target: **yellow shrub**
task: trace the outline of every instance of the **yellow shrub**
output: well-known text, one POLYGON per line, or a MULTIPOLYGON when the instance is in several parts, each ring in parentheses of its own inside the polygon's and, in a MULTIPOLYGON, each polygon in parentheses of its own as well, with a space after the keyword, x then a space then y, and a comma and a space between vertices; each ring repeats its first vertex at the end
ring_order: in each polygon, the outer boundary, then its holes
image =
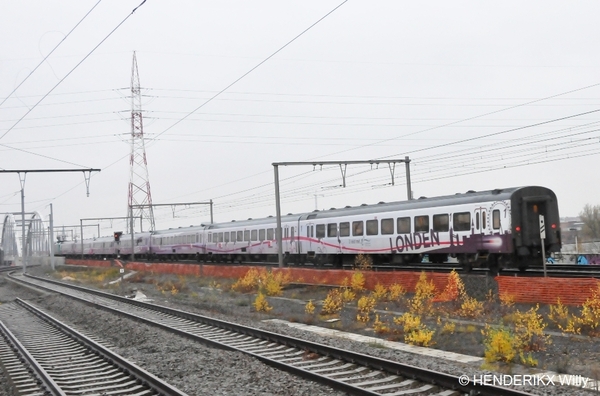
POLYGON ((516 346, 515 348, 516 341, 514 336, 508 328, 502 327, 493 327, 486 325, 485 329, 481 330, 484 337, 484 344, 485 350, 484 357, 485 361, 489 363, 501 361, 502 362, 511 362, 516 356, 516 346))
POLYGON ((259 283, 260 275, 258 270, 252 267, 246 274, 232 285, 232 290, 239 292, 246 293, 250 292, 257 289, 259 283))
POLYGON ((426 328, 420 328, 418 330, 405 335, 405 342, 412 345, 416 345, 426 347, 433 345, 432 339, 434 334, 434 330, 429 330, 426 328))
POLYGON ((312 302, 312 300, 309 300, 305 307, 305 312, 310 315, 314 314, 315 309, 315 305, 312 302))
POLYGON ((376 300, 380 301, 385 300, 388 294, 388 290, 385 286, 378 283, 375 287, 373 293, 372 291, 372 295, 376 300))
POLYGON ((441 333, 446 334, 454 334, 456 328, 456 324, 453 322, 445 322, 441 330, 441 333))
POLYGON ((390 329, 390 327, 380 320, 379 315, 376 315, 373 325, 373 328, 376 334, 382 334, 389 333, 390 329))
POLYGON ((592 294, 585 302, 582 307, 580 319, 581 326, 586 329, 588 329, 591 335, 598 335, 598 330, 600 326, 600 285, 599 283, 595 290, 592 290, 592 294))
POLYGON ((567 307, 561 303, 560 298, 557 298, 557 304, 549 306, 550 311, 548 315, 548 319, 552 321, 557 327, 561 328, 565 328, 568 323, 570 315, 567 307))
POLYGON ((515 305, 515 298, 514 296, 507 293, 503 293, 499 295, 500 302, 502 307, 503 306, 509 308, 515 305))
POLYGON ((517 344, 519 349, 523 349, 527 351, 539 351, 545 349, 546 345, 550 343, 550 336, 544 334, 544 329, 548 326, 544 323, 542 315, 538 314, 539 305, 535 305, 537 306, 523 313, 517 310, 515 314, 515 333, 517 344))
POLYGON ((332 314, 336 314, 340 312, 343 306, 342 296, 339 289, 332 289, 328 294, 325 299, 322 307, 321 314, 328 315, 332 314))
POLYGON ((251 268, 246 274, 232 285, 232 290, 245 293, 261 290, 269 296, 278 296, 282 294, 283 287, 291 281, 290 275, 279 272, 274 272, 269 269, 268 270, 264 268, 260 270, 253 268, 251 268))
POLYGON ((432 339, 434 334, 434 330, 429 330, 421 321, 421 316, 413 314, 407 312, 401 316, 393 319, 397 325, 403 326, 404 338, 406 343, 413 345, 425 346, 425 347, 433 345, 432 339))
POLYGON ((526 357, 523 352, 520 352, 519 356, 522 364, 528 366, 533 367, 537 367, 538 364, 538 360, 533 357, 530 352, 526 357))
POLYGON ((376 304, 376 300, 371 296, 363 296, 358 300, 357 307, 357 320, 361 322, 366 323, 370 320, 370 315, 374 310, 376 304))
POLYGON ((273 308, 269 305, 266 297, 263 293, 259 293, 256 298, 254 303, 253 304, 254 307, 257 312, 270 312, 273 308))
POLYGON ((460 278, 457 272, 453 269, 448 276, 448 281, 440 297, 443 300, 456 300, 465 296, 465 289, 463 281, 460 278))
POLYGON ((345 303, 353 301, 356 299, 356 295, 350 288, 344 287, 346 288, 342 288, 341 293, 342 302, 345 303))
POLYGON ((390 301, 398 301, 405 295, 406 291, 402 285, 395 283, 389 287, 389 297, 390 301))
POLYGON ((432 301, 435 294, 435 286, 432 281, 427 281, 427 276, 425 272, 421 272, 421 274, 415 288, 415 294, 413 298, 410 302, 410 308, 411 312, 420 313, 428 313, 431 309, 432 301))
POLYGON ((350 285, 351 289, 356 293, 361 292, 364 290, 365 280, 364 274, 361 272, 357 271, 352 274, 350 285))
POLYGON ((355 268, 357 268, 364 271, 368 271, 372 269, 373 263, 372 258, 368 255, 367 255, 360 254, 356 256, 355 261, 355 268))
POLYGON ((475 318, 480 317, 483 313, 484 309, 483 302, 481 302, 472 297, 470 297, 465 294, 459 310, 459 315, 465 317, 471 318, 475 318))

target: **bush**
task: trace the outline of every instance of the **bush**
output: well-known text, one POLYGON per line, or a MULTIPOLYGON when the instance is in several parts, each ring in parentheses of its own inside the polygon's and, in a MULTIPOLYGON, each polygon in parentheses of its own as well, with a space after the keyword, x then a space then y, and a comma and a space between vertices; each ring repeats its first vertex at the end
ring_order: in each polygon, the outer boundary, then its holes
POLYGON ((527 351, 539 351, 545 349, 546 345, 550 344, 550 336, 545 334, 544 335, 544 329, 548 326, 544 323, 542 315, 538 314, 539 305, 535 305, 537 306, 523 313, 517 310, 515 314, 515 335, 518 348, 527 351))
POLYGON ((321 314, 326 315, 330 315, 339 313, 343 307, 343 303, 342 294, 340 293, 340 289, 332 289, 327 295, 323 303, 321 314))
POLYGON ((371 257, 368 255, 360 254, 356 256, 354 265, 355 267, 356 268, 361 270, 366 271, 372 270, 373 265, 373 261, 371 257))
POLYGON ((306 314, 310 315, 314 314, 315 309, 315 305, 312 302, 312 300, 309 300, 307 304, 305 306, 305 310, 306 314))
POLYGON ((363 296, 358 300, 357 307, 357 320, 363 323, 366 323, 370 321, 370 315, 374 310, 376 303, 375 297, 369 296, 363 296))
POLYGON ((484 356, 484 360, 489 363, 501 361, 508 363, 513 361, 516 356, 516 340, 512 332, 507 328, 502 326, 498 327, 493 327, 486 325, 482 332, 484 339, 484 345, 485 349, 484 356))
POLYGON ((389 287, 389 300, 391 301, 398 302, 403 298, 406 293, 405 289, 402 285, 395 283, 389 287))
POLYGON ((358 293, 364 291, 365 279, 364 274, 362 274, 362 272, 357 271, 352 274, 350 285, 351 289, 356 293, 358 293))
POLYGON ((378 283, 375 287, 373 292, 372 293, 373 298, 374 298, 378 301, 380 301, 385 300, 388 295, 388 291, 386 287, 385 286, 378 283))
POLYGON ((406 313, 401 316, 393 319, 394 323, 403 327, 404 338, 406 343, 413 345, 417 345, 426 347, 433 345, 432 339, 435 332, 433 330, 429 330, 421 321, 421 316, 410 313, 406 313))
POLYGON ((428 281, 426 273, 422 272, 416 285, 414 298, 410 300, 410 308, 411 312, 416 313, 422 314, 430 312, 432 304, 433 299, 435 295, 435 286, 432 281, 428 281))
POLYGON ((268 303, 266 296, 262 293, 258 293, 258 294, 253 305, 254 306, 256 311, 259 312, 264 312, 268 313, 269 312, 273 309, 268 303))

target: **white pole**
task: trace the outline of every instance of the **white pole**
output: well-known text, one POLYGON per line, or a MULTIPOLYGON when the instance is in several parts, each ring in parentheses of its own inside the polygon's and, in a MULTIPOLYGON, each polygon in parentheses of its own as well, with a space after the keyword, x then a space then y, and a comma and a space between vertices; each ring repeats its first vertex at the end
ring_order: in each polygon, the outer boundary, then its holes
POLYGON ((54 228, 53 221, 53 206, 51 202, 50 204, 50 215, 49 219, 50 231, 49 235, 50 241, 50 259, 51 267, 53 271, 55 270, 55 266, 54 247, 54 239, 53 226, 54 228))

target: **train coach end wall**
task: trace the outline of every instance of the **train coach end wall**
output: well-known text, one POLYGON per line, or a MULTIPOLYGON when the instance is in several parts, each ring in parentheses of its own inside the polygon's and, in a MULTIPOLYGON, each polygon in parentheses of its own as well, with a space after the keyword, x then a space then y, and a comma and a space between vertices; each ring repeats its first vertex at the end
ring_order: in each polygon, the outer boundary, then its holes
MULTIPOLYGON (((496 276, 499 294, 512 296, 515 302, 526 303, 556 304, 558 297, 564 305, 581 305, 591 296, 592 290, 598 287, 600 280, 589 278, 547 278, 496 276)), ((188 264, 160 263, 129 262, 124 265, 129 270, 195 276, 234 278, 243 277, 251 267, 245 266, 192 265, 188 264)), ((293 282, 301 282, 324 285, 339 286, 351 278, 353 271, 345 270, 322 270, 302 268, 286 268, 282 269, 274 268, 275 272, 281 271, 289 274, 293 282)), ((376 284, 381 284, 387 287, 395 283, 402 285, 408 292, 414 292, 416 284, 421 274, 420 272, 379 272, 370 271, 364 272, 366 289, 373 290, 376 284)), ((100 267, 109 267, 113 265, 118 265, 118 259, 114 262, 97 260, 78 260, 68 259, 66 264, 100 267)), ((448 281, 448 274, 438 273, 427 273, 427 279, 433 282, 439 295, 444 289, 448 281)))

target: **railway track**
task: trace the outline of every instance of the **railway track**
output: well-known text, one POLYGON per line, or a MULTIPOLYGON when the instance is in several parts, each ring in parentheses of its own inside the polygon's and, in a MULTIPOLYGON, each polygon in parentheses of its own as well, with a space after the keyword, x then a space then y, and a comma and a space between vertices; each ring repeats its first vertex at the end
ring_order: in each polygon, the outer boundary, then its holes
POLYGON ((146 396, 161 395, 184 396, 187 395, 111 351, 106 347, 53 318, 25 301, 18 299, 16 301, 0 306, 0 326, 3 342, 0 347, 0 359, 12 383, 18 394, 31 396, 44 395, 66 396, 71 395, 133 395, 146 396))
POLYGON ((471 383, 462 386, 457 376, 433 371, 335 348, 249 327, 148 303, 128 299, 99 291, 55 281, 29 276, 18 276, 19 282, 26 282, 48 290, 57 292, 79 300, 132 318, 216 347, 243 352, 277 368, 288 371, 354 395, 403 395, 410 394, 448 396, 469 394, 514 396, 528 394, 523 392, 501 387, 476 385, 471 383))

